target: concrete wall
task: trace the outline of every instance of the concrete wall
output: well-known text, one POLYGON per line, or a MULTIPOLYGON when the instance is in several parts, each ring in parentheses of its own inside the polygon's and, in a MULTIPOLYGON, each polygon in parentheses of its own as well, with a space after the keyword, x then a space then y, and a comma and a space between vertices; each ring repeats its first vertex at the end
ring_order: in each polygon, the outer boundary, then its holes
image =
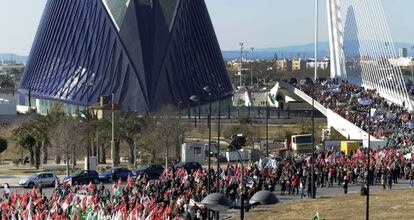
MULTIPOLYGON (((368 146, 368 133, 352 123, 333 111, 329 109, 327 109, 327 117, 328 127, 332 127, 340 133, 340 134, 349 139, 352 139, 363 140, 363 146, 366 147, 368 146)), ((375 138, 372 136, 370 138, 371 148, 383 147, 387 143, 383 140, 380 140, 375 138)))

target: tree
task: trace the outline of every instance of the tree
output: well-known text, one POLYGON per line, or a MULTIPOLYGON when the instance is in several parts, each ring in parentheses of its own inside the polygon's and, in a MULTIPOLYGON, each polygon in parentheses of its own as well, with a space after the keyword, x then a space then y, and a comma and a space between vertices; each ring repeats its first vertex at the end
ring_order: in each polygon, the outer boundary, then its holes
POLYGON ((251 119, 249 115, 245 115, 243 114, 239 116, 238 115, 237 119, 241 125, 247 125, 251 123, 251 119))
POLYGON ((141 116, 140 118, 136 112, 120 112, 119 115, 118 127, 119 129, 119 135, 122 140, 125 141, 129 148, 129 164, 134 164, 135 160, 135 137, 141 132, 143 127, 145 123, 145 121, 141 116))
POLYGON ((299 128, 300 132, 305 134, 310 133, 311 133, 312 129, 311 127, 311 123, 309 119, 302 119, 299 123, 299 128))
POLYGON ((164 106, 152 116, 147 117, 146 120, 148 120, 147 125, 141 139, 141 142, 144 148, 151 156, 151 162, 155 162, 155 158, 160 156, 165 159, 166 168, 169 164, 169 159, 172 155, 172 153, 175 153, 175 157, 178 161, 181 155, 180 150, 180 138, 184 133, 184 129, 181 125, 178 115, 178 112, 176 108, 172 106, 164 106))
POLYGON ((8 144, 7 140, 0 137, 0 154, 4 152, 7 148, 8 144))
POLYGON ((75 156, 70 154, 74 151, 75 146, 79 146, 82 139, 80 138, 85 131, 85 127, 78 121, 70 116, 60 118, 62 119, 52 127, 49 134, 51 138, 50 140, 54 147, 65 156, 66 165, 67 169, 67 175, 71 174, 70 173, 70 161, 72 161, 72 166, 75 159, 76 160, 75 156))
POLYGON ((34 147, 36 143, 36 142, 35 138, 31 135, 31 129, 28 122, 26 122, 14 129, 13 128, 12 134, 13 138, 20 147, 29 151, 30 159, 30 164, 34 166, 34 147))

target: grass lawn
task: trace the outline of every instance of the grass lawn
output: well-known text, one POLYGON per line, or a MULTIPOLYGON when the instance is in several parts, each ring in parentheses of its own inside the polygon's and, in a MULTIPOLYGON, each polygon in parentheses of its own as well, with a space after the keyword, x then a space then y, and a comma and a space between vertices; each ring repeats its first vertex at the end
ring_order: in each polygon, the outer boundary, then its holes
MULTIPOLYGON (((327 220, 334 219, 365 219, 366 196, 361 196, 358 194, 349 194, 347 195, 324 198, 319 198, 315 200, 305 200, 283 203, 266 207, 266 206, 259 207, 247 213, 245 219, 258 219, 262 220, 271 219, 295 220, 304 219, 311 220, 317 211, 321 220, 322 218, 327 220)), ((414 189, 405 189, 403 190, 379 191, 371 192, 370 197, 370 219, 381 220, 387 220, 394 219, 403 220, 414 219, 414 189)), ((239 219, 238 215, 232 217, 232 219, 239 219)))

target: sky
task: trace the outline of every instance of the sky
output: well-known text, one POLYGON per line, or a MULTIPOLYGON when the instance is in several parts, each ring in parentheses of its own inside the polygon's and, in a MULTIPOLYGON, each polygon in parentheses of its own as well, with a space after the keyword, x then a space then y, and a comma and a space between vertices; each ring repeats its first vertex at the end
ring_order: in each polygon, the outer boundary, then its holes
MULTIPOLYGON (((235 50, 239 48, 238 43, 243 41, 247 47, 261 48, 286 46, 310 43, 314 41, 314 0, 205 0, 222 50, 235 50)), ((0 53, 15 53, 21 55, 28 55, 45 5, 46 0, 0 0, 0 53)), ((414 6, 414 0, 377 0, 383 1, 394 42, 413 42, 414 30, 411 19, 414 6)), ((319 25, 320 31, 319 36, 320 42, 328 39, 325 0, 319 0, 320 4, 319 11, 320 16, 319 25)))

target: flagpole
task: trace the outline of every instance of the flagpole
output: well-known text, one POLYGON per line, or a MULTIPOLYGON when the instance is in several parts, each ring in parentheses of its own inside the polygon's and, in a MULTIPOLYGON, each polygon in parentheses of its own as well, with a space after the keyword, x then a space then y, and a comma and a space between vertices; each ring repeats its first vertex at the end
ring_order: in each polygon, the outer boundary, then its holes
POLYGON ((369 184, 370 172, 370 130, 371 112, 371 105, 369 105, 368 112, 369 110, 368 116, 369 114, 368 123, 368 130, 367 128, 368 134, 368 157, 367 164, 368 162, 367 175, 367 189, 366 206, 366 220, 369 220, 369 188, 370 182, 369 184))

